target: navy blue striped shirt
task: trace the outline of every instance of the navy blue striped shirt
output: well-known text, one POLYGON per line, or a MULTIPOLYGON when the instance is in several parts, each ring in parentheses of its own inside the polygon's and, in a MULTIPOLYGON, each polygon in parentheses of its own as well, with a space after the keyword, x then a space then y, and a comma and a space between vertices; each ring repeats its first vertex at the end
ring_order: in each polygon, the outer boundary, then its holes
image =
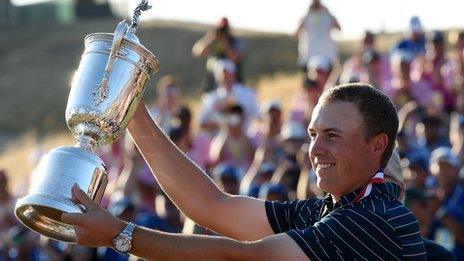
POLYGON ((325 199, 318 199, 298 200, 284 203, 278 202, 265 202, 266 212, 272 228, 275 233, 287 233, 301 248, 311 260, 410 260, 426 260, 426 254, 420 232, 418 222, 410 210, 397 200, 401 189, 395 183, 385 183, 381 184, 374 184, 371 193, 360 201, 355 203, 356 198, 363 189, 359 189, 344 196, 336 203, 332 204, 332 198, 329 194, 325 199))

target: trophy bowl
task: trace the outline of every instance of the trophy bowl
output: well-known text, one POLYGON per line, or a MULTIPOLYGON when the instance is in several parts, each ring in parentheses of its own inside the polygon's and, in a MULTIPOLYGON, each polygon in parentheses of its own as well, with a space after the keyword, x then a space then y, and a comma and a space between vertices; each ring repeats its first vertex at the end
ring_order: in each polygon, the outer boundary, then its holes
POLYGON ((91 34, 85 37, 85 49, 78 68, 72 80, 65 116, 68 127, 75 136, 77 144, 73 146, 64 146, 53 149, 42 159, 33 175, 33 180, 28 194, 17 201, 15 208, 15 215, 25 226, 41 234, 58 240, 72 243, 76 241, 74 227, 61 221, 61 213, 82 213, 86 210, 80 205, 72 201, 71 189, 76 182, 89 196, 93 201, 99 204, 104 193, 108 181, 107 168, 101 159, 93 153, 93 148, 98 145, 111 143, 120 137, 138 106, 151 75, 157 72, 159 64, 155 56, 141 44, 134 34, 136 30, 123 21, 117 26, 114 34, 102 33, 91 34))

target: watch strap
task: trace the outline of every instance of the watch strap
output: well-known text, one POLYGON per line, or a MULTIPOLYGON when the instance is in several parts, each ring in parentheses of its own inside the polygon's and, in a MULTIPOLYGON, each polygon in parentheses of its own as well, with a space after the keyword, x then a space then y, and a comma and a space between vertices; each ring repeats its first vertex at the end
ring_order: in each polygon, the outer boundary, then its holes
POLYGON ((135 224, 131 222, 127 223, 127 224, 123 230, 120 234, 121 235, 123 235, 129 237, 131 239, 132 239, 134 231, 136 227, 136 224, 135 224))

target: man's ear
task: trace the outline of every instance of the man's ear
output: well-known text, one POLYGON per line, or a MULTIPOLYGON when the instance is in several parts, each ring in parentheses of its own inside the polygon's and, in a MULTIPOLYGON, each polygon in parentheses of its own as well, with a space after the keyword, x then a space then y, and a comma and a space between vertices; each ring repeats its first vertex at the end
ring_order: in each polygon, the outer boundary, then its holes
POLYGON ((372 141, 372 154, 371 154, 374 159, 378 159, 377 158, 381 159, 383 154, 387 148, 388 147, 389 139, 387 134, 383 133, 381 133, 372 138, 371 143, 372 141))

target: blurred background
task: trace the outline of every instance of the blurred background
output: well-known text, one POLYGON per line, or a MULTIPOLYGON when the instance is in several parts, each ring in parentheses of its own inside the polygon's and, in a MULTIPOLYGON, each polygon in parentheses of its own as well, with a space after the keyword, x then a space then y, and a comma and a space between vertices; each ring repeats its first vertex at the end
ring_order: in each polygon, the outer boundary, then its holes
MULTIPOLYGON (((464 73, 464 27, 462 17, 464 2, 453 0, 430 1, 412 0, 289 1, 273 0, 215 0, 182 1, 178 0, 151 0, 152 9, 144 13, 137 34, 142 44, 156 55, 160 63, 160 70, 148 85, 144 98, 151 109, 154 118, 178 146, 229 192, 280 200, 320 196, 304 156, 307 146, 305 129, 318 95, 333 84, 360 81, 368 82, 385 91, 398 107, 404 128, 400 130, 399 150, 407 185, 416 180, 409 167, 425 166, 428 183, 423 182, 421 193, 411 192, 413 201, 422 204, 429 190, 436 191, 441 186, 428 170, 432 151, 442 145, 450 147, 462 166, 463 150, 461 116, 464 112, 461 92, 464 73), (245 91, 248 101, 232 95, 218 99, 215 92, 226 84, 227 72, 235 76, 232 86, 239 84, 245 91), (227 154, 217 141, 224 136, 223 128, 238 135, 229 142, 236 145, 237 137, 246 137, 234 149, 243 152, 242 158, 227 154), (436 127, 437 137, 424 134, 436 127), (240 129, 233 124, 240 115, 240 129), (214 115, 206 112, 213 109, 218 111, 214 115), (220 100, 221 110, 215 105, 220 100)), ((54 147, 73 144, 73 138, 66 126, 64 114, 72 76, 77 67, 84 49, 84 36, 97 32, 113 32, 120 19, 131 17, 138 0, 0 0, 0 169, 4 179, 4 202, 26 194, 35 167, 43 155, 54 147)), ((115 144, 102 147, 98 152, 111 168, 114 186, 107 190, 108 199, 105 206, 120 214, 127 210, 140 211, 145 199, 150 210, 163 206, 156 214, 163 217, 170 230, 178 232, 187 227, 173 205, 164 196, 126 137, 115 144), (131 179, 135 180, 131 190, 120 185, 131 179), (124 196, 111 199, 111 193, 124 196)), ((47 241, 36 250, 9 247, 24 244, 30 236, 12 221, 10 226, 0 227, 0 235, 6 235, 8 243, 6 255, 12 250, 61 258, 63 251, 72 256, 86 255, 90 258, 105 255, 76 247, 72 250, 47 241)), ((424 234, 434 238, 430 220, 441 204, 433 203, 424 225, 424 234)), ((2 193, 0 188, 0 220, 11 206, 2 202, 2 193)), ((193 232, 213 233, 190 224, 193 232)))

